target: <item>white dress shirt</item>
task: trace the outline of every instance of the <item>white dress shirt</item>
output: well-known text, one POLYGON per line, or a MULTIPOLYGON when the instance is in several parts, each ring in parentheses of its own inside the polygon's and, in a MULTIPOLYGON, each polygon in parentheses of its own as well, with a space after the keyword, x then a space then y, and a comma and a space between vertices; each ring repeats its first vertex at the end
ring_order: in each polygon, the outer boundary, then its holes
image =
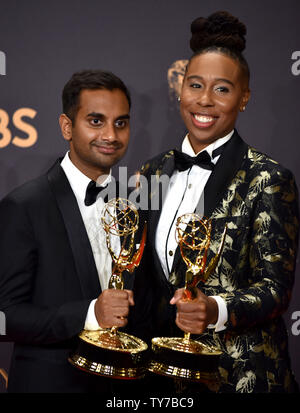
MULTIPOLYGON (((89 206, 84 205, 86 189, 91 179, 82 173, 72 162, 69 157, 69 153, 67 153, 61 163, 61 165, 66 175, 77 201, 91 246, 97 270, 102 291, 108 288, 108 284, 112 271, 112 260, 106 244, 106 235, 100 221, 104 204, 103 199, 98 195, 95 203, 89 206)), ((85 323, 85 329, 92 330, 96 330, 100 328, 95 316, 94 309, 95 300, 91 301, 85 323)), ((106 186, 111 180, 111 172, 101 185, 102 186, 106 186)), ((119 243, 112 246, 118 250, 119 248, 119 243)), ((116 238, 114 236, 112 242, 118 242, 113 240, 116 238)))
MULTIPOLYGON (((174 171, 171 177, 165 198, 156 233, 156 250, 166 277, 168 278, 171 271, 177 244, 175 236, 176 222, 177 218, 187 213, 193 213, 198 205, 200 199, 203 195, 204 188, 212 171, 202 168, 197 164, 187 170, 179 172, 178 169, 174 171)), ((212 297, 217 301, 219 312, 218 322, 214 325, 209 325, 210 328, 215 328, 216 332, 225 329, 225 324, 228 318, 228 315, 225 301, 219 296, 212 297)), ((228 135, 215 141, 204 149, 211 157, 213 151, 228 141, 235 131, 231 131, 228 135)), ((198 155, 194 152, 187 135, 182 144, 182 152, 194 157, 198 155)), ((200 202, 200 212, 197 207, 197 212, 202 216, 204 212, 204 201, 202 202, 202 211, 200 202)), ((211 161, 216 164, 220 156, 219 154, 211 161)))

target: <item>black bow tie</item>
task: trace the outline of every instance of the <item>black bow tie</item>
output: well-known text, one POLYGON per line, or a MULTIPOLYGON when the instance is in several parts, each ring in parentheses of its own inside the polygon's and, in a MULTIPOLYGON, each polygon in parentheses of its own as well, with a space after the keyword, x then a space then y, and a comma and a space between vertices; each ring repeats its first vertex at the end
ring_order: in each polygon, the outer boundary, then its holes
POLYGON ((108 184, 107 185, 103 187, 101 186, 97 186, 96 182, 94 181, 90 181, 87 187, 86 192, 85 198, 84 202, 86 206, 89 206, 93 204, 96 200, 99 193, 106 188, 107 188, 108 184))
POLYGON ((200 152, 197 156, 193 157, 192 157, 182 152, 180 152, 176 150, 174 150, 174 154, 175 166, 179 171, 183 171, 188 169, 195 165, 197 165, 205 169, 209 170, 213 170, 214 166, 214 165, 211 160, 210 156, 207 151, 200 152))
POLYGON ((197 165, 205 169, 209 170, 213 170, 215 166, 211 159, 215 158, 217 156, 221 154, 227 142, 216 149, 212 153, 212 158, 210 156, 207 151, 200 152, 197 156, 193 157, 186 154, 175 149, 174 152, 174 156, 175 166, 179 171, 183 171, 188 169, 195 165, 197 165))

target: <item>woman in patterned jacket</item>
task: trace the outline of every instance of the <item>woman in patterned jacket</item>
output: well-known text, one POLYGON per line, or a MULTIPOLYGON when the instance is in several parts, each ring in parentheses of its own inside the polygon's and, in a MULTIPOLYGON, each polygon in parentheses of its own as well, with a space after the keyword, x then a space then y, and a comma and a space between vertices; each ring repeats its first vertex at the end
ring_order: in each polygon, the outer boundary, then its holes
MULTIPOLYGON (((163 202, 158 211, 149 209, 149 232, 144 264, 140 269, 144 276, 136 277, 136 300, 142 300, 151 336, 182 336, 182 330, 215 342, 223 351, 218 367, 223 381, 219 392, 296 392, 298 387, 291 369, 288 351, 287 334, 282 315, 287 309, 293 288, 298 239, 298 195, 293 176, 289 171, 267 156, 246 144, 239 135, 235 127, 237 115, 245 110, 250 96, 249 85, 249 68, 242 53, 245 47, 246 28, 238 19, 225 12, 217 12, 207 18, 198 18, 192 24, 191 47, 194 53, 187 66, 180 97, 180 111, 188 132, 182 144, 181 151, 171 150, 157 156, 144 164, 142 174, 150 180, 154 175, 158 182, 163 175, 170 178, 163 202), (196 299, 189 301, 184 300, 184 289, 186 267, 180 256, 175 237, 175 225, 177 217, 195 211, 199 212, 212 221, 212 236, 208 257, 208 262, 217 252, 225 225, 227 229, 223 251, 216 269, 206 282, 198 286, 196 299)), ((149 200, 156 198, 152 188, 149 200)))

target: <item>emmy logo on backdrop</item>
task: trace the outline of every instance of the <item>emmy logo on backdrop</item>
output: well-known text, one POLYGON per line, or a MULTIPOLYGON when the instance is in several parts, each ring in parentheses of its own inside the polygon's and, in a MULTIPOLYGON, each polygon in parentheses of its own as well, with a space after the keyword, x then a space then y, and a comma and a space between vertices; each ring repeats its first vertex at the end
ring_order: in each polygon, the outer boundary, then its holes
MULTIPOLYGON (((95 331, 83 330, 79 336, 79 345, 75 352, 70 356, 69 361, 75 366, 87 372, 99 375, 112 377, 118 379, 137 379, 143 377, 145 372, 145 359, 148 346, 140 339, 131 335, 118 331, 117 326, 110 329, 103 329, 95 331)), ((135 252, 135 234, 138 228, 139 220, 138 212, 134 204, 127 199, 119 198, 114 198, 106 204, 103 210, 101 221, 106 234, 106 243, 114 264, 112 273, 109 283, 109 288, 118 289, 124 289, 123 270, 131 272, 140 264, 145 244, 147 228, 145 223, 139 249, 135 252), (118 237, 121 242, 120 252, 117 255, 113 250, 111 241, 112 237, 118 237)))
MULTIPOLYGON (((220 349, 215 346, 202 343, 197 338, 197 341, 190 338, 190 333, 185 333, 183 338, 179 337, 158 337, 152 339, 152 345, 153 357, 149 365, 148 370, 157 374, 187 379, 193 381, 200 381, 208 385, 217 383, 219 379, 218 368, 218 359, 222 353, 220 349)), ((187 266, 184 295, 186 300, 192 300, 197 297, 196 287, 201 282, 205 283, 208 278, 215 270, 221 255, 223 249, 227 227, 225 227, 217 254, 213 257, 209 263, 207 261, 208 251, 210 246, 212 225, 210 220, 203 218, 201 219, 199 215, 190 213, 191 214, 185 214, 177 219, 176 226, 176 237, 180 250, 182 258, 187 266)))

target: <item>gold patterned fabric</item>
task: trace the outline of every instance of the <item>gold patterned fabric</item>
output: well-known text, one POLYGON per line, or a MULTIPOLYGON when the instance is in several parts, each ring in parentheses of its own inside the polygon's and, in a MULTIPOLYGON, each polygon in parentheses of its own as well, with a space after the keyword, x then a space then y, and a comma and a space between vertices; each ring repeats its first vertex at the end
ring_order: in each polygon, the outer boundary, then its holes
MULTIPOLYGON (((222 255, 215 272, 210 276, 205 285, 199 287, 207 295, 219 295, 226 301, 228 312, 227 329, 217 333, 210 329, 200 337, 210 341, 217 341, 223 351, 219 368, 222 378, 221 392, 296 392, 297 386, 291 369, 288 351, 287 331, 282 316, 288 306, 292 293, 298 242, 299 218, 297 189, 292 173, 271 159, 245 143, 245 149, 238 166, 229 182, 221 193, 216 196, 218 200, 208 217, 212 219, 212 236, 208 261, 216 254, 226 222, 228 228, 222 255)), ((154 334, 172 335, 175 330, 163 331, 174 324, 174 309, 167 303, 175 289, 184 286, 185 264, 180 258, 172 271, 169 281, 163 280, 157 268, 152 265, 152 271, 147 274, 153 281, 154 294, 162 298, 153 301, 153 328, 154 334), (167 314, 164 324, 159 325, 162 318, 167 314), (159 310, 160 316, 154 316, 159 310)), ((174 153, 170 151, 143 165, 142 172, 146 177, 165 173, 166 167, 174 153)), ((155 263, 154 241, 148 245, 152 263, 155 263)), ((172 167, 168 167, 168 173, 172 173, 172 167)))

